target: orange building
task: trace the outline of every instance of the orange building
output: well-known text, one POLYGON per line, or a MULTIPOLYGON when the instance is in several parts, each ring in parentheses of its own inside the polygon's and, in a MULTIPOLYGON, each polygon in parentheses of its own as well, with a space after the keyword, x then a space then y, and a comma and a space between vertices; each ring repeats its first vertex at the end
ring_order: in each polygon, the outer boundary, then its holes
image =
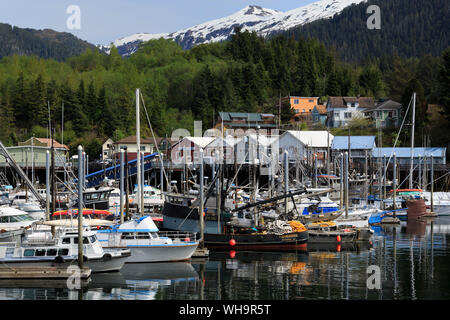
POLYGON ((282 101, 289 101, 291 107, 295 112, 294 118, 293 116, 292 122, 303 122, 312 123, 312 112, 314 108, 319 104, 319 97, 308 97, 292 96, 288 96, 283 98, 282 97, 282 101))

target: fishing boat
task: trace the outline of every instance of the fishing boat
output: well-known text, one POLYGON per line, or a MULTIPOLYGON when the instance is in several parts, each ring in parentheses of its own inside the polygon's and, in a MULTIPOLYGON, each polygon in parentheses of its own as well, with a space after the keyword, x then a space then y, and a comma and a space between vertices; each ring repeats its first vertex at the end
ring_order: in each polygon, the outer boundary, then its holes
MULTIPOLYGON (((93 188, 90 188, 83 192, 83 204, 85 208, 98 209, 105 210, 109 210, 110 205, 109 200, 111 193, 114 189, 114 188, 102 187, 97 189, 93 188)), ((78 198, 68 206, 71 207, 78 208, 78 198)))
MULTIPOLYGON (((214 207, 211 211, 210 207, 206 206, 204 212, 204 243, 206 247, 214 249, 235 249, 258 250, 306 250, 306 245, 308 238, 307 230, 293 231, 289 224, 280 220, 271 221, 270 225, 259 225, 253 217, 255 216, 243 207, 231 210, 223 210, 219 215, 214 207), (284 225, 284 229, 278 228, 274 228, 277 224, 284 225)), ((200 217, 197 205, 198 199, 191 195, 187 195, 168 193, 166 199, 162 213, 163 217, 163 226, 165 230, 174 230, 196 232, 200 232, 200 217)), ((260 201, 256 203, 266 203, 278 198, 260 201)), ((255 204, 248 204, 244 207, 250 207, 255 204)))
POLYGON ((339 225, 332 221, 327 222, 318 222, 307 225, 309 238, 308 243, 328 243, 337 244, 350 242, 365 241, 369 241, 373 232, 368 228, 358 228, 351 225, 339 225))
MULTIPOLYGON (((25 234, 20 238, 20 243, 14 242, 0 243, 0 261, 4 266, 9 268, 32 267, 57 267, 64 268, 69 266, 78 262, 78 242, 79 236, 77 232, 61 228, 56 231, 55 237, 49 232, 33 232, 25 234)), ((126 259, 131 255, 130 250, 118 249, 103 249, 96 237, 95 232, 87 229, 83 231, 83 254, 84 266, 88 268, 93 272, 104 272, 119 271, 124 264, 126 259)))
POLYGON ((126 248, 131 250, 132 255, 128 258, 126 262, 156 262, 183 261, 191 258, 199 244, 195 234, 190 232, 160 232, 150 216, 144 216, 139 218, 130 220, 118 225, 113 225, 110 227, 102 229, 96 231, 101 245, 105 248, 126 248))

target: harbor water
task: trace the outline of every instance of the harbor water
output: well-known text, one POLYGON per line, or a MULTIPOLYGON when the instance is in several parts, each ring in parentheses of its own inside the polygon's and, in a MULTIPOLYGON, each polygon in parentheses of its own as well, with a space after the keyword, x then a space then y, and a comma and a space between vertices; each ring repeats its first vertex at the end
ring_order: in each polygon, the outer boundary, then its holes
POLYGON ((207 259, 193 259, 188 262, 164 263, 146 263, 126 264, 120 272, 97 274, 92 274, 90 279, 80 282, 80 289, 69 288, 67 281, 53 280, 0 280, 0 300, 223 300, 318 300, 365 300, 445 300, 450 299, 450 274, 448 270, 450 263, 450 216, 440 216, 429 220, 404 222, 396 226, 373 227, 372 243, 368 246, 356 245, 337 247, 309 248, 308 252, 272 252, 212 251, 207 259))

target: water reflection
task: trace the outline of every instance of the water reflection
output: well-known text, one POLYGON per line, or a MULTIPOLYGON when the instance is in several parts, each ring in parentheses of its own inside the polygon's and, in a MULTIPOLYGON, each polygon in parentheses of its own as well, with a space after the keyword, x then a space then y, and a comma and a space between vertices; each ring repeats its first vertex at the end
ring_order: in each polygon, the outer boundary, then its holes
POLYGON ((126 264, 120 273, 93 274, 83 285, 82 290, 68 290, 63 282, 0 282, 0 299, 42 299, 57 300, 61 299, 108 300, 118 299, 131 300, 222 300, 237 299, 250 300, 339 299, 450 299, 450 283, 447 269, 449 264, 450 250, 447 242, 450 232, 450 217, 440 217, 433 219, 403 222, 399 225, 374 228, 374 233, 371 244, 353 244, 309 246, 307 252, 211 251, 209 259, 178 263, 126 264), (372 265, 378 266, 380 271, 381 289, 369 289, 367 285, 368 274, 366 269, 372 265))

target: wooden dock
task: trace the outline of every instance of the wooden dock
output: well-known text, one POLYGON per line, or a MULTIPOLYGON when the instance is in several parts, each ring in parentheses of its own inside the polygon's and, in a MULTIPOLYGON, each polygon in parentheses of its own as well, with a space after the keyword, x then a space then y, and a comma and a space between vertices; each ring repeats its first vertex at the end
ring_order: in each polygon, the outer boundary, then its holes
POLYGON ((192 256, 192 258, 204 258, 209 256, 209 250, 206 248, 197 248, 192 256))
MULTIPOLYGON (((0 279, 67 279, 75 274, 67 270, 67 268, 47 267, 43 268, 35 267, 0 267, 0 279)), ((86 279, 90 277, 91 273, 91 269, 87 268, 84 268, 80 270, 79 278, 86 279)))

